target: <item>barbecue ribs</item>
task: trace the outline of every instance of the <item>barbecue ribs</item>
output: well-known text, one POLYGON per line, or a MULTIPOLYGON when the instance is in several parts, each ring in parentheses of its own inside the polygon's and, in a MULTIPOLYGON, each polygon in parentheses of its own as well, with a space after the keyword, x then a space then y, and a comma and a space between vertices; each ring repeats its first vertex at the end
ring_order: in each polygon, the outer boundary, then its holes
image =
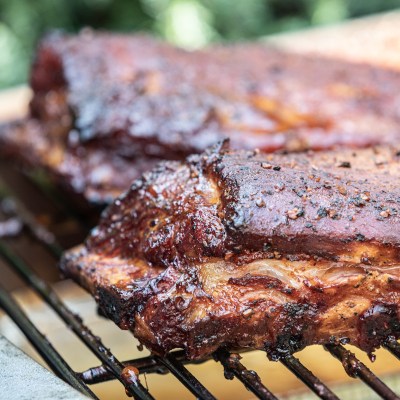
POLYGON ((59 181, 92 202, 108 202, 126 188, 127 184, 160 159, 183 160, 188 154, 197 153, 228 136, 233 148, 260 149, 267 152, 282 150, 326 149, 340 146, 357 148, 381 143, 392 144, 400 139, 400 124, 398 111, 400 79, 399 73, 364 65, 285 53, 259 44, 245 44, 230 46, 216 46, 202 51, 186 52, 145 36, 130 36, 84 31, 76 36, 54 34, 47 37, 39 45, 31 76, 33 95, 29 119, 4 126, 0 138, 1 149, 48 171, 59 181))
POLYGON ((280 155, 268 155, 255 152, 229 150, 225 143, 199 155, 193 155, 184 162, 166 161, 138 180, 105 211, 99 223, 83 245, 67 252, 60 263, 63 273, 77 281, 94 295, 102 311, 123 329, 130 329, 139 340, 155 353, 162 354, 176 348, 184 348, 189 358, 200 358, 219 348, 265 348, 273 360, 311 344, 346 341, 370 353, 390 336, 399 338, 400 254, 400 190, 398 184, 400 173, 400 153, 398 148, 379 148, 351 151, 280 155))

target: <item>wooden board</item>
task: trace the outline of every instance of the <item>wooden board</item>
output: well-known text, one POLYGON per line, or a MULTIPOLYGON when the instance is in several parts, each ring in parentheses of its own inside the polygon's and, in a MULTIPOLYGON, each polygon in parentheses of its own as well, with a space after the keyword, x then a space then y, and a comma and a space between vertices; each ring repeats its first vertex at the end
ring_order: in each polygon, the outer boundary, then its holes
POLYGON ((317 55, 321 56, 337 58, 353 62, 359 62, 366 63, 396 70, 400 70, 400 12, 396 11, 342 23, 337 25, 311 29, 293 33, 276 35, 266 38, 266 41, 274 44, 281 48, 303 54, 317 55))
POLYGON ((24 86, 2 91, 0 93, 0 122, 5 122, 14 119, 21 118, 27 114, 29 101, 31 97, 31 91, 28 87, 24 86))

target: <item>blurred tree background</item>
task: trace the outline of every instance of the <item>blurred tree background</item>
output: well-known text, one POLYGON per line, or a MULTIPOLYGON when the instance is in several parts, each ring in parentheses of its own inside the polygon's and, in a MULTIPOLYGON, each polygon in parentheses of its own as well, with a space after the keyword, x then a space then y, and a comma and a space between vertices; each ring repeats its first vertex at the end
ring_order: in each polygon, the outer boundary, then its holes
POLYGON ((86 26, 117 31, 149 31, 177 45, 191 49, 200 47, 214 41, 233 41, 258 37, 313 26, 332 23, 400 7, 400 0, 217 0, 0 0, 0 88, 12 86, 26 81, 33 52, 37 41, 44 32, 54 28, 74 32, 86 26))

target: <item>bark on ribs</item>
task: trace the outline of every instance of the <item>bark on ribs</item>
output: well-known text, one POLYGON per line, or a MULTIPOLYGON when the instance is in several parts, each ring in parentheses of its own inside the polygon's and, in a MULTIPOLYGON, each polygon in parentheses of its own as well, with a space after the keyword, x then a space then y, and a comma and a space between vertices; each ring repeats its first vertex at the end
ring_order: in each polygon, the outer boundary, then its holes
POLYGON ((146 164, 154 165, 158 158, 182 159, 189 154, 203 151, 206 147, 225 137, 230 137, 233 148, 259 148, 264 151, 284 150, 325 149, 337 146, 360 147, 381 143, 395 143, 399 138, 399 119, 398 114, 400 74, 379 68, 289 54, 259 45, 246 44, 212 48, 202 51, 188 53, 144 36, 127 36, 85 31, 78 36, 52 35, 44 39, 38 49, 37 57, 32 69, 31 85, 34 92, 30 120, 11 125, 0 135, 2 148, 54 173, 57 180, 64 182, 90 200, 107 202, 126 187, 126 183, 139 176, 146 164))
POLYGON ((199 358, 223 346, 230 348, 266 348, 273 359, 311 344, 345 340, 370 353, 390 335, 399 338, 400 254, 400 193, 397 182, 400 174, 400 162, 398 148, 378 148, 367 150, 285 155, 267 155, 218 149, 190 158, 185 162, 165 162, 136 182, 105 211, 100 222, 83 245, 66 253, 61 263, 63 274, 76 280, 94 295, 104 313, 123 329, 130 329, 139 340, 157 354, 177 348, 184 348, 190 358, 199 358))

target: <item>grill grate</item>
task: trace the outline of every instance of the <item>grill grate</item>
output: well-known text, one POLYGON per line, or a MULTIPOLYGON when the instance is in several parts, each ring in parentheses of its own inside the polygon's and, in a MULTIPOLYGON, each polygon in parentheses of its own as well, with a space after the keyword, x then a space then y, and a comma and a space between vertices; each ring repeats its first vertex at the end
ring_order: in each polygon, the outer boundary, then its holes
POLYGON ((360 361, 349 351, 340 345, 325 345, 325 347, 330 353, 341 361, 347 373, 351 376, 360 378, 363 381, 373 390, 383 398, 391 398, 393 399, 397 397, 395 393, 389 388, 377 377, 360 361))
MULTIPOLYGON (((153 399, 152 395, 142 384, 136 372, 143 373, 173 374, 190 392, 200 399, 210 400, 216 398, 186 369, 185 364, 193 363, 186 359, 182 351, 175 351, 164 357, 150 356, 122 362, 117 359, 110 350, 105 347, 100 339, 85 326, 80 317, 72 312, 55 293, 49 284, 40 278, 12 249, 5 240, 0 239, 0 256, 14 272, 18 274, 58 315, 65 323, 103 364, 80 373, 73 371, 57 351, 30 320, 14 299, 4 288, 0 287, 0 306, 13 320, 55 374, 83 393, 95 399, 98 397, 87 386, 115 379, 120 381, 128 394, 137 399, 153 399)), ((240 356, 221 349, 212 356, 215 360, 223 365, 226 379, 231 379, 235 377, 258 398, 269 400, 278 398, 266 388, 257 374, 253 371, 247 369, 240 361, 240 356)), ((360 379, 384 399, 400 399, 399 397, 350 352, 340 345, 326 345, 325 349, 342 362, 347 373, 351 376, 360 379)), ((33 239, 58 259, 63 249, 56 241, 52 233, 36 222, 35 217, 14 197, 15 208, 13 212, 33 239)), ((328 400, 339 399, 336 395, 295 357, 290 355, 281 359, 281 363, 295 375, 319 397, 328 400)), ((400 346, 395 340, 389 340, 384 347, 400 360, 400 346)), ((207 360, 194 362, 199 363, 207 360)))

